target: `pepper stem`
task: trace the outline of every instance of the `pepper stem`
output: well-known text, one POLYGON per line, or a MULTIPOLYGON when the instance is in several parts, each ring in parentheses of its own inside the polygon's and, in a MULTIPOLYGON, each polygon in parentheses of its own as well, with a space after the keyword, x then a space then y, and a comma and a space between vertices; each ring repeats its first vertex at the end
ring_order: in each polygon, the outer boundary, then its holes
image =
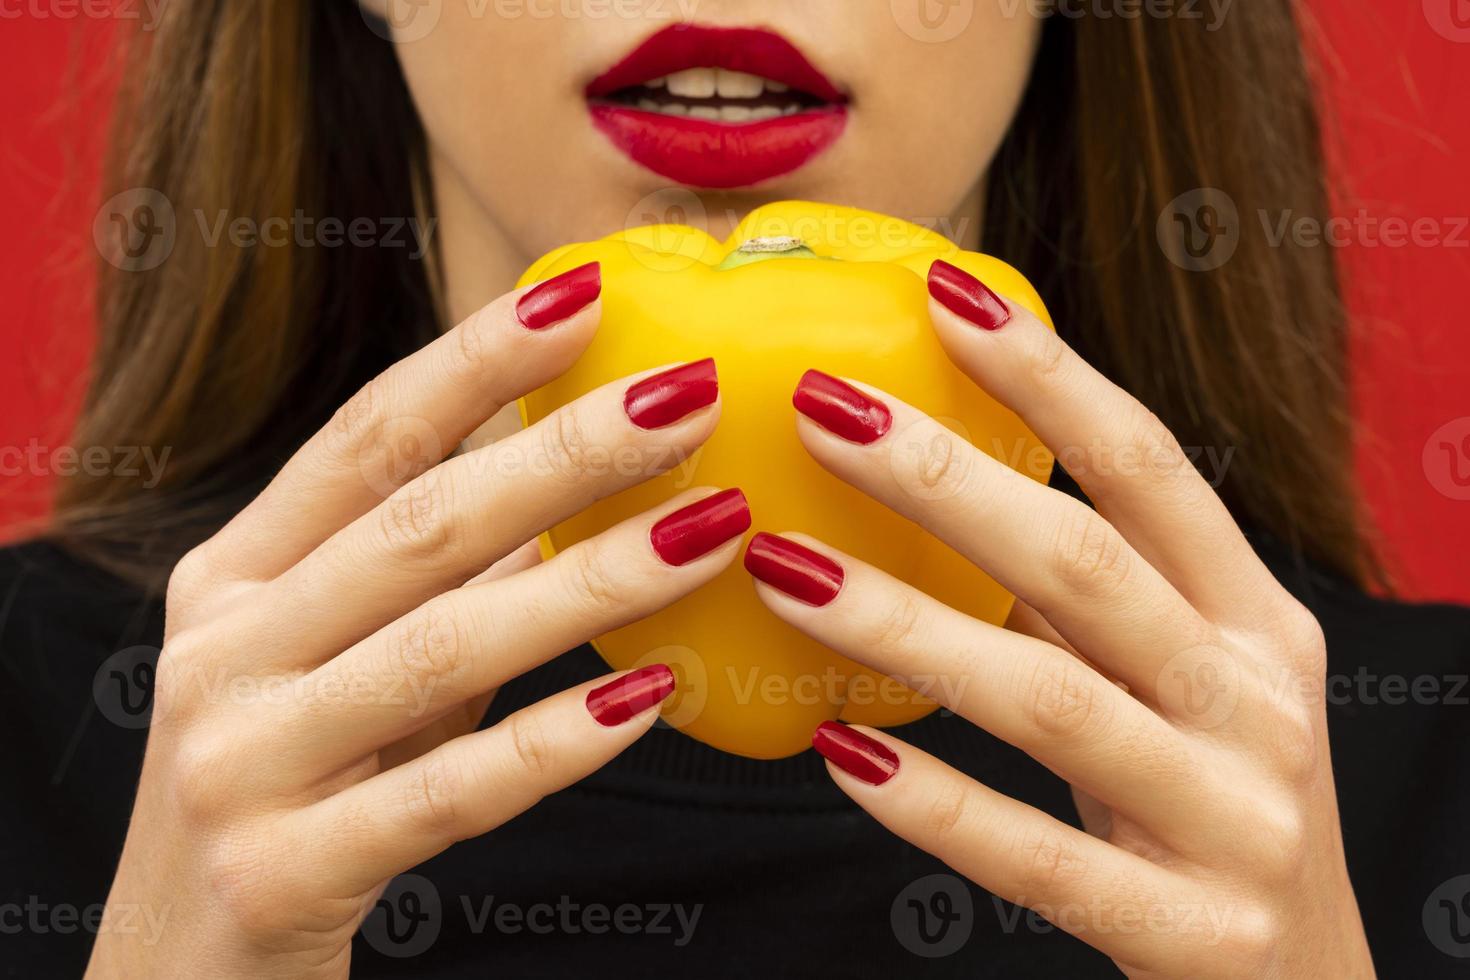
POLYGON ((785 236, 779 237, 760 237, 745 241, 734 251, 728 254, 717 267, 720 270, 729 270, 753 263, 778 258, 820 258, 800 238, 785 236))

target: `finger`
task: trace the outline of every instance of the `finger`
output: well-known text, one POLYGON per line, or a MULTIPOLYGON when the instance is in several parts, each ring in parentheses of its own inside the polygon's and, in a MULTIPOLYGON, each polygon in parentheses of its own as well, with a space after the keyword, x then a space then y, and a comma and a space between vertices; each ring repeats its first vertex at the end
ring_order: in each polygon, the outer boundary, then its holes
POLYGON ((557 377, 571 365, 594 336, 600 317, 600 267, 594 262, 543 283, 502 296, 420 350, 384 371, 338 410, 331 421, 296 452, 267 488, 201 549, 197 558, 233 576, 265 581, 293 565, 333 533, 383 501, 389 494, 453 452, 464 438, 507 403, 557 377))
POLYGON ((1118 680, 1101 667, 1077 651, 1038 611, 1022 600, 1015 599, 1004 627, 1013 632, 1032 637, 1057 647, 1090 667, 1125 692, 1129 690, 1128 685, 1118 680))
POLYGON ((456 587, 530 538, 587 508, 592 503, 662 473, 684 462, 714 431, 720 412, 717 377, 712 359, 667 370, 654 370, 602 386, 511 437, 447 461, 420 477, 333 536, 299 564, 265 586, 279 641, 260 643, 277 665, 319 663, 444 590, 456 587), (649 390, 664 397, 665 424, 649 429, 636 423, 627 406, 637 396, 646 411, 649 390))
POLYGON ((1202 946, 1221 944, 1213 929, 1221 917, 1200 914, 1205 897, 1186 880, 1139 857, 1064 824, 1042 812, 996 792, 902 741, 869 729, 828 723, 819 728, 812 742, 827 759, 829 772, 842 790, 892 832, 932 854, 963 875, 1009 902, 1033 909, 1059 927, 1118 961, 1169 976, 1195 975, 1202 946), (1174 922, 1173 929, 1141 928, 1138 923, 1174 922))
POLYGON ((356 893, 424 861, 458 841, 487 832, 534 806, 546 795, 569 786, 600 768, 645 733, 657 717, 658 705, 675 690, 673 671, 661 664, 583 684, 514 713, 489 729, 457 738, 404 765, 381 773, 292 815, 297 839, 325 841, 325 847, 310 856, 318 880, 332 881, 343 893, 356 893))
POLYGON ((1095 370, 1027 309, 998 297, 972 275, 940 261, 930 271, 931 313, 939 338, 956 365, 992 396, 1015 411, 1052 451, 1099 510, 1133 546, 1206 615, 1223 618, 1245 609, 1259 609, 1263 598, 1278 594, 1277 584, 1257 558, 1216 492, 1207 484, 1169 430, 1137 400, 1095 370))
POLYGON ((502 579, 535 566, 542 561, 541 547, 539 539, 534 539, 527 542, 512 552, 496 562, 483 572, 469 580, 466 585, 484 584, 502 579))
POLYGON ((281 760, 279 779, 311 781, 414 733, 439 715, 584 642, 664 608, 714 578, 734 560, 751 515, 739 489, 719 492, 705 488, 682 495, 660 508, 624 522, 561 553, 550 560, 501 581, 454 590, 437 597, 317 669, 302 683, 303 697, 280 710, 268 736, 273 757, 281 760))
POLYGON ((1135 688, 1152 690, 1159 671, 1176 653, 1208 642, 1210 626, 1102 517, 1074 498, 1036 482, 983 453, 932 418, 876 389, 809 371, 796 391, 799 437, 812 456, 828 470, 923 526, 1040 612, 1076 650, 1135 688), (885 423, 858 442, 848 437, 854 419, 883 419, 885 423))
POLYGON ((1191 820, 1209 794, 1209 773, 1189 739, 1086 665, 1056 646, 968 617, 871 566, 804 535, 776 536, 760 532, 751 540, 744 563, 756 578, 759 597, 777 616, 837 652, 903 683, 1027 753, 1065 780, 1125 813, 1168 841, 1191 820), (814 594, 810 586, 816 575, 824 582, 841 581, 836 593, 814 594))

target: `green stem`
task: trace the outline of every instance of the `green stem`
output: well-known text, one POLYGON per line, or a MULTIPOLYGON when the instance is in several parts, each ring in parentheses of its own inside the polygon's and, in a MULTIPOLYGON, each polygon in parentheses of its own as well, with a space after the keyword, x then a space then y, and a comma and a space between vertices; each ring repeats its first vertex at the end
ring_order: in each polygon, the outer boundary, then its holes
POLYGON ((815 259, 820 257, 798 238, 790 237, 768 237, 751 239, 743 243, 716 267, 720 270, 727 270, 770 259, 787 258, 815 259))

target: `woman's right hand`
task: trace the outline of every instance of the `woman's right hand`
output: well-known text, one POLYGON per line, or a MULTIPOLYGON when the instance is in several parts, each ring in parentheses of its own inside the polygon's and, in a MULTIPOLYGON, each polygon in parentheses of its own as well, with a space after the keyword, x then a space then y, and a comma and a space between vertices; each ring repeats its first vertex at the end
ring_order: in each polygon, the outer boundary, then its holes
POLYGON ((148 909, 165 924, 153 946, 120 931, 102 931, 88 967, 90 977, 346 977, 353 935, 389 879, 462 839, 486 832, 603 765, 648 729, 674 682, 667 667, 655 666, 567 690, 475 731, 499 685, 588 639, 652 613, 708 582, 733 560, 750 516, 738 491, 693 490, 538 564, 534 536, 594 502, 683 462, 711 435, 721 411, 712 362, 686 368, 671 379, 656 370, 602 387, 518 434, 441 462, 442 457, 503 406, 566 370, 589 342, 600 318, 600 272, 594 264, 499 300, 370 383, 294 456, 265 490, 218 534, 185 556, 171 576, 150 735, 129 832, 107 904, 148 909))

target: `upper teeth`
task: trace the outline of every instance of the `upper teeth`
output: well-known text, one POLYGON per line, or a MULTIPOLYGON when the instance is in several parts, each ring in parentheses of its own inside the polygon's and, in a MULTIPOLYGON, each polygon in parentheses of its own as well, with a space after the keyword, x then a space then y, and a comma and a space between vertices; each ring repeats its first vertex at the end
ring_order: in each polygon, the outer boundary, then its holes
POLYGON ((789 90, 787 86, 751 74, 719 68, 690 68, 645 83, 648 87, 657 88, 666 84, 671 95, 683 98, 702 99, 716 97, 735 99, 751 99, 760 97, 764 91, 783 92, 789 90))

